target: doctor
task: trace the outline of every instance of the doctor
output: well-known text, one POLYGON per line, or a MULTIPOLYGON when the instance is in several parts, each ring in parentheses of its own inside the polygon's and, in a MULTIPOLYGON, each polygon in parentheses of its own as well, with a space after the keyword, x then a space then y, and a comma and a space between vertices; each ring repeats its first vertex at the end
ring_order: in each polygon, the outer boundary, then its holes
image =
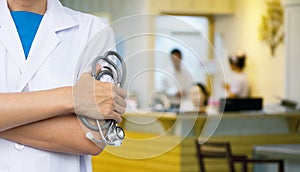
POLYGON ((175 104, 180 105, 181 102, 182 104, 182 99, 187 99, 188 97, 188 92, 189 88, 193 83, 193 78, 190 73, 187 67, 183 62, 183 58, 182 53, 179 49, 175 49, 171 50, 170 56, 172 64, 171 68, 170 68, 165 71, 169 74, 162 78, 161 83, 161 90, 167 95, 171 102, 171 104, 175 104))
POLYGON ((26 171, 35 172, 87 172, 91 171, 90 155, 98 155, 102 150, 89 140, 85 138, 85 134, 80 125, 75 113, 72 93, 73 89, 82 90, 81 100, 77 98, 79 106, 76 107, 76 112, 98 119, 113 119, 121 123, 121 114, 125 113, 126 104, 125 99, 126 95, 125 91, 111 84, 98 81, 94 82, 88 73, 82 75, 74 86, 73 80, 76 75, 75 69, 81 53, 90 39, 99 32, 102 32, 102 54, 114 47, 114 40, 112 31, 103 24, 100 19, 90 15, 77 12, 62 6, 58 0, 0 0, 0 7, 0 137, 0 172, 22 172, 26 171), (86 90, 86 82, 94 83, 94 90, 86 90))

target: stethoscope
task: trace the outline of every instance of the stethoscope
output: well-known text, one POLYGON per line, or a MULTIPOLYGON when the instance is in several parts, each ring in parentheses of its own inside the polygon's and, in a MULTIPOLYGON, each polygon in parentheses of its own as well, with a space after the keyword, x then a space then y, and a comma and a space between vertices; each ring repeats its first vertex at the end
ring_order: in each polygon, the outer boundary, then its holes
MULTIPOLYGON (((111 82, 120 87, 123 87, 125 81, 126 75, 126 67, 125 63, 123 59, 117 52, 113 51, 108 51, 103 56, 99 56, 93 61, 92 66, 92 77, 96 80, 107 82, 111 82), (117 67, 119 66, 112 60, 108 58, 113 55, 121 63, 121 67, 117 67), (97 67, 98 61, 107 66, 101 66, 101 71, 97 73, 97 67)), ((93 142, 97 144, 104 143, 108 145, 116 146, 120 146, 125 136, 125 133, 123 129, 117 125, 116 121, 111 119, 99 120, 95 120, 96 126, 90 123, 86 117, 81 115, 78 115, 83 124, 89 129, 100 133, 101 139, 96 139, 91 132, 86 132, 86 137, 93 141, 93 142), (100 123, 102 124, 104 120, 105 122, 101 127, 100 123), (105 135, 103 131, 106 131, 105 135)))

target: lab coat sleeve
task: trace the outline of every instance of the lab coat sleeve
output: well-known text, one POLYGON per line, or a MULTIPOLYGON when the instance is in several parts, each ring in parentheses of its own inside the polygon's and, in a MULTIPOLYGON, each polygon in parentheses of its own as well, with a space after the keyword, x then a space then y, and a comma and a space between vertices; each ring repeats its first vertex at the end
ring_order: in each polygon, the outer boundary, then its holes
POLYGON ((99 18, 95 17, 93 23, 94 21, 93 27, 91 27, 89 33, 90 33, 89 38, 90 38, 78 61, 77 70, 76 69, 77 74, 75 80, 75 82, 79 79, 82 74, 86 72, 91 72, 92 67, 92 63, 95 58, 99 56, 103 56, 107 50, 115 50, 115 45, 114 34, 110 26, 109 25, 105 25, 99 18))

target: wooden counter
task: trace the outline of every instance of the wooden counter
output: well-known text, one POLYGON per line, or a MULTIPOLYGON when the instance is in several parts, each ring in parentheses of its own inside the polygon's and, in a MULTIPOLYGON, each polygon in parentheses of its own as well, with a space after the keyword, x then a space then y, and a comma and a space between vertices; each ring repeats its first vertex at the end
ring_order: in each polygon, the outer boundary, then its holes
MULTIPOLYGON (((198 167, 195 150, 194 139, 200 137, 212 141, 228 141, 232 143, 234 153, 252 155, 253 146, 257 145, 278 144, 300 144, 299 128, 300 120, 300 113, 297 112, 291 113, 265 114, 260 112, 244 113, 227 113, 220 115, 211 115, 199 114, 195 112, 189 112, 177 114, 175 113, 153 112, 129 112, 124 115, 124 119, 122 124, 126 133, 126 137, 121 147, 117 148, 111 147, 107 147, 101 155, 93 158, 93 162, 94 172, 107 171, 168 171, 187 171, 189 172, 198 171, 198 167)), ((226 171, 226 167, 224 162, 209 161, 208 170, 213 168, 213 171, 226 171)))

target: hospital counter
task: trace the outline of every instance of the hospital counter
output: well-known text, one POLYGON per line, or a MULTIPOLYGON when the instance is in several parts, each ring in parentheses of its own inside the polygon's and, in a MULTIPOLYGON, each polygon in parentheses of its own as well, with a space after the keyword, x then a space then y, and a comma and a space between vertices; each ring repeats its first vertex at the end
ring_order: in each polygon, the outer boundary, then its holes
MULTIPOLYGON (((133 172, 142 171, 149 172, 155 171, 160 172, 169 171, 175 171, 198 172, 198 167, 194 140, 200 136, 209 141, 228 141, 232 144, 233 152, 237 154, 245 154, 250 157, 252 156, 253 148, 258 145, 281 144, 300 144, 300 135, 299 131, 300 119, 300 112, 290 113, 281 113, 267 114, 260 112, 254 112, 228 113, 213 115, 199 114, 195 112, 189 112, 177 114, 175 113, 153 112, 129 112, 124 115, 124 119, 122 125, 126 133, 125 139, 121 147, 108 147, 98 156, 93 157, 93 164, 94 172, 107 171, 133 172)), ((222 172, 227 171, 226 163, 212 160, 207 163, 207 171, 222 172)))

